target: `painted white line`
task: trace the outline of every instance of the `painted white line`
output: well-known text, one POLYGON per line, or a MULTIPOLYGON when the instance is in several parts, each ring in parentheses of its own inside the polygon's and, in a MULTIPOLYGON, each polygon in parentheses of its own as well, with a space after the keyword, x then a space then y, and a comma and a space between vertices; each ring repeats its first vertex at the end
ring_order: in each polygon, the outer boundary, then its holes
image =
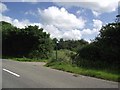
POLYGON ((21 76, 9 70, 5 69, 2 69, 5 71, 15 76, 19 77, 21 76))

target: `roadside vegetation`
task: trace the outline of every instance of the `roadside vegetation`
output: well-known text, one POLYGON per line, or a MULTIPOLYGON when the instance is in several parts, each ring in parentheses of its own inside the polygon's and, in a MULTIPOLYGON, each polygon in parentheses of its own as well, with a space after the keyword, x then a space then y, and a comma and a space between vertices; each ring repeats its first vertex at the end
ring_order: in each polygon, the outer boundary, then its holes
POLYGON ((120 69, 119 71, 120 65, 120 56, 119 54, 120 50, 119 45, 120 47, 120 23, 110 23, 102 27, 98 36, 90 43, 82 39, 80 40, 66 40, 60 39, 59 43, 55 43, 58 41, 56 38, 52 39, 50 38, 50 34, 48 34, 41 28, 40 30, 38 26, 28 26, 22 29, 15 27, 9 23, 5 22, 1 22, 2 24, 2 36, 3 34, 2 42, 3 50, 2 50, 4 58, 9 58, 18 61, 27 61, 31 62, 36 61, 34 62, 40 61, 48 63, 45 66, 73 73, 78 74, 105 79, 108 80, 116 81, 120 82, 120 69), (57 51, 57 58, 56 55, 56 49, 57 51))
POLYGON ((73 56, 77 54, 74 52, 72 52, 68 50, 59 50, 58 52, 58 56, 56 61, 55 53, 56 52, 54 52, 52 57, 45 66, 50 67, 54 69, 56 69, 72 73, 76 74, 77 77, 79 74, 82 75, 94 77, 108 80, 117 81, 118 81, 118 78, 120 78, 120 73, 118 71, 114 71, 111 69, 104 69, 92 67, 91 68, 87 67, 78 66, 77 64, 74 64, 74 62, 72 58, 75 57, 73 56))

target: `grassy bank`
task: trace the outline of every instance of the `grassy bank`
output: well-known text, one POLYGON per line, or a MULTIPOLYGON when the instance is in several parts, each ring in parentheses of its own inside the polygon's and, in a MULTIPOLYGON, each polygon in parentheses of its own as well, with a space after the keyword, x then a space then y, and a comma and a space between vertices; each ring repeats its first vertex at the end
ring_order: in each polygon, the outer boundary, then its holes
POLYGON ((120 74, 116 73, 109 72, 104 70, 99 70, 91 69, 81 68, 74 65, 69 64, 60 62, 50 62, 52 63, 47 63, 45 66, 60 70, 69 72, 82 75, 94 77, 103 79, 108 80, 114 81, 118 81, 118 78, 120 78, 120 74))
POLYGON ((60 70, 73 73, 82 75, 94 77, 103 79, 107 80, 116 81, 120 81, 120 80, 118 80, 120 77, 120 73, 119 73, 116 71, 109 69, 111 70, 105 69, 107 70, 103 69, 89 68, 78 67, 77 65, 73 65, 72 62, 72 55, 74 55, 77 53, 73 52, 72 52, 68 50, 59 50, 58 53, 58 57, 56 62, 55 53, 54 51, 52 58, 51 57, 51 61, 50 61, 45 65, 48 67, 49 67, 60 70))

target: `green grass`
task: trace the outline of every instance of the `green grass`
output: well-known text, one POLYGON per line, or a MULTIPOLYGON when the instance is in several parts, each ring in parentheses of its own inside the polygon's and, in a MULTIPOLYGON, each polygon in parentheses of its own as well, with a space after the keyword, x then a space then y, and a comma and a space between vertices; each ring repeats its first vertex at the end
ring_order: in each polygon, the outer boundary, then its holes
POLYGON ((25 58, 26 57, 21 58, 9 57, 4 57, 5 59, 17 61, 24 62, 48 62, 48 59, 37 59, 33 58, 35 59, 25 58))
POLYGON ((118 81, 118 78, 120 78, 120 74, 108 72, 103 70, 99 70, 91 69, 81 68, 74 65, 69 64, 65 63, 57 62, 53 62, 51 63, 47 63, 45 66, 60 70, 69 72, 82 75, 94 77, 103 79, 108 80, 114 81, 118 81))
POLYGON ((45 59, 35 59, 23 58, 12 58, 12 60, 14 60, 24 62, 47 62, 49 60, 45 59))
MULTIPOLYGON (((120 80, 118 80, 120 77, 120 73, 119 73, 116 71, 109 69, 111 70, 105 69, 101 69, 91 68, 87 68, 79 67, 75 65, 73 65, 71 64, 71 60, 72 60, 70 56, 71 56, 71 52, 72 51, 66 50, 59 50, 58 53, 58 60, 56 61, 55 57, 52 58, 54 59, 50 61, 45 65, 48 67, 49 67, 60 70, 69 72, 82 75, 94 77, 103 79, 107 80, 116 81, 120 81, 120 80)), ((75 52, 72 52, 73 53, 72 55, 75 55, 75 52)))

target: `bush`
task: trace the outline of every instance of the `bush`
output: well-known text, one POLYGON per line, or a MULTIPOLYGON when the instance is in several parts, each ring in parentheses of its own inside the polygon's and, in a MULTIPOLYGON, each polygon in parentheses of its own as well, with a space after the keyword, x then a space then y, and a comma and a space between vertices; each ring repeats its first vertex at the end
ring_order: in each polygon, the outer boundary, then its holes
POLYGON ((99 58, 100 60, 101 55, 101 51, 99 47, 94 45, 95 44, 89 44, 91 45, 87 45, 82 48, 78 51, 79 55, 79 57, 86 59, 95 61, 96 60, 99 58))

